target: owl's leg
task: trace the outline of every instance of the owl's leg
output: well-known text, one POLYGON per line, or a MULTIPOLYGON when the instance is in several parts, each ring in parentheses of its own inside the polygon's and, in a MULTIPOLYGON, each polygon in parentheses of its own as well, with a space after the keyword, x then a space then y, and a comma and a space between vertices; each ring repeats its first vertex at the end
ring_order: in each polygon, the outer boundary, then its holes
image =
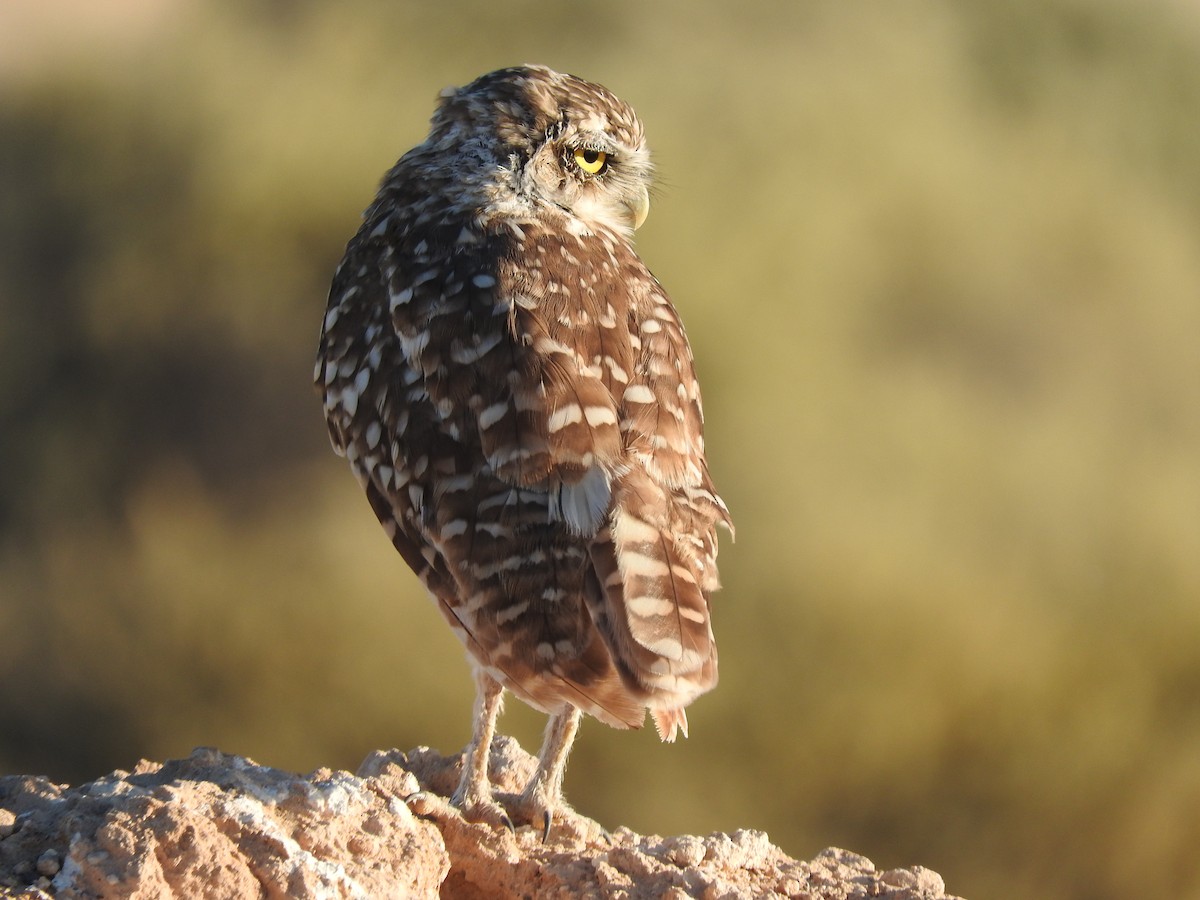
POLYGON ((460 810, 468 820, 503 826, 513 830, 513 825, 504 809, 493 799, 492 790, 488 777, 488 762, 497 719, 503 705, 503 687, 481 669, 475 669, 477 692, 474 707, 472 740, 464 754, 460 782, 451 800, 452 804, 460 810))
POLYGON ((520 819, 543 825, 543 841, 547 840, 556 817, 570 821, 584 819, 572 811, 563 798, 562 787, 567 758, 577 732, 581 717, 579 709, 570 706, 566 711, 554 714, 550 717, 538 759, 538 766, 527 787, 511 806, 520 819))

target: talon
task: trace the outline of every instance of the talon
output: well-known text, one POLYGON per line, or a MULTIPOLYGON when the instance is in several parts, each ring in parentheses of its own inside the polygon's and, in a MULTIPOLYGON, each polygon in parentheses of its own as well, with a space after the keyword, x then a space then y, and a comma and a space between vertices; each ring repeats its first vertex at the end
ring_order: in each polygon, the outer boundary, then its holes
POLYGON ((504 828, 515 835, 515 827, 508 813, 498 803, 487 801, 481 801, 461 807, 462 815, 466 821, 476 824, 481 824, 496 828, 504 828))
POLYGON ((547 809, 543 813, 543 823, 542 842, 543 844, 548 843, 553 819, 551 811, 547 809))

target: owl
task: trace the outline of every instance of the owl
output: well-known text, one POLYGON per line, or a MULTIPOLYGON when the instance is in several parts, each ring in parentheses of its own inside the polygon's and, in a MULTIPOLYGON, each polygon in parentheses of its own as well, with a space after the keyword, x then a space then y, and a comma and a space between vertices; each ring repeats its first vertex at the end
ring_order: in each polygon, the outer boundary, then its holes
POLYGON ((442 91, 426 140, 402 156, 386 176, 333 278, 315 373, 334 449, 345 456, 389 538, 466 648, 477 687, 472 734, 452 802, 468 819, 497 825, 534 824, 548 836, 555 818, 572 815, 562 796, 563 769, 583 712, 617 728, 638 728, 649 712, 665 742, 687 732, 686 706, 717 682, 717 654, 710 622, 710 597, 718 586, 716 529, 732 521, 710 478, 704 452, 701 398, 682 322, 664 290, 633 249, 633 232, 647 216, 652 169, 642 126, 632 109, 602 86, 536 65, 492 71, 460 89, 442 91), (487 777, 489 750, 505 690, 550 716, 535 772, 522 794, 498 803, 487 777))

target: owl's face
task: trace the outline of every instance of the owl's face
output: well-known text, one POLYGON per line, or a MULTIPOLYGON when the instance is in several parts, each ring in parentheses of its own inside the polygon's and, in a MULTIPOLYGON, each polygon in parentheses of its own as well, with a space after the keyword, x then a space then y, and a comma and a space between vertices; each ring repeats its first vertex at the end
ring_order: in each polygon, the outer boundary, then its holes
POLYGON ((635 142, 601 114, 594 114, 581 121, 564 120, 560 128, 552 129, 523 168, 521 182, 523 191, 569 213, 574 220, 593 229, 599 225, 620 232, 630 233, 642 224, 648 212, 650 172, 648 153, 641 141, 635 142))
POLYGON ((524 214, 563 219, 562 226, 578 234, 604 229, 628 235, 643 222, 648 212, 652 168, 641 125, 631 108, 603 87, 540 67, 527 66, 490 73, 462 88, 444 93, 442 104, 434 118, 430 141, 444 148, 455 143, 459 156, 489 175, 487 187, 494 210, 505 215, 524 214))

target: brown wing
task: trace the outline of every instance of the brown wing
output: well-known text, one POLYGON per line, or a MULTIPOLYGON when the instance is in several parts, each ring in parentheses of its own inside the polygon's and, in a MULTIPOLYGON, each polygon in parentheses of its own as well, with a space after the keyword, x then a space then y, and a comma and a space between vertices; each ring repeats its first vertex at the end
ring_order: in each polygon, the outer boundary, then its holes
POLYGON ((657 282, 647 278, 633 308, 628 327, 638 360, 621 398, 621 426, 632 465, 617 485, 612 520, 592 547, 592 557, 604 588, 603 603, 592 602, 593 614, 620 658, 622 667, 649 695, 648 702, 663 738, 673 740, 677 726, 687 730, 682 707, 717 683, 717 656, 709 615, 710 594, 718 587, 716 525, 733 527, 727 510, 713 488, 704 456, 702 407, 690 349, 679 317, 657 282))
POLYGON ((392 542, 431 591, 449 622, 478 663, 529 703, 552 712, 570 703, 617 727, 637 726, 644 719, 644 704, 627 690, 582 599, 589 573, 588 538, 607 516, 612 479, 621 466, 621 444, 612 392, 579 363, 561 312, 569 307, 555 287, 525 280, 515 256, 531 252, 513 233, 484 234, 463 225, 424 226, 420 236, 399 229, 381 206, 352 242, 335 281, 322 340, 319 375, 334 445, 349 458, 392 542))

